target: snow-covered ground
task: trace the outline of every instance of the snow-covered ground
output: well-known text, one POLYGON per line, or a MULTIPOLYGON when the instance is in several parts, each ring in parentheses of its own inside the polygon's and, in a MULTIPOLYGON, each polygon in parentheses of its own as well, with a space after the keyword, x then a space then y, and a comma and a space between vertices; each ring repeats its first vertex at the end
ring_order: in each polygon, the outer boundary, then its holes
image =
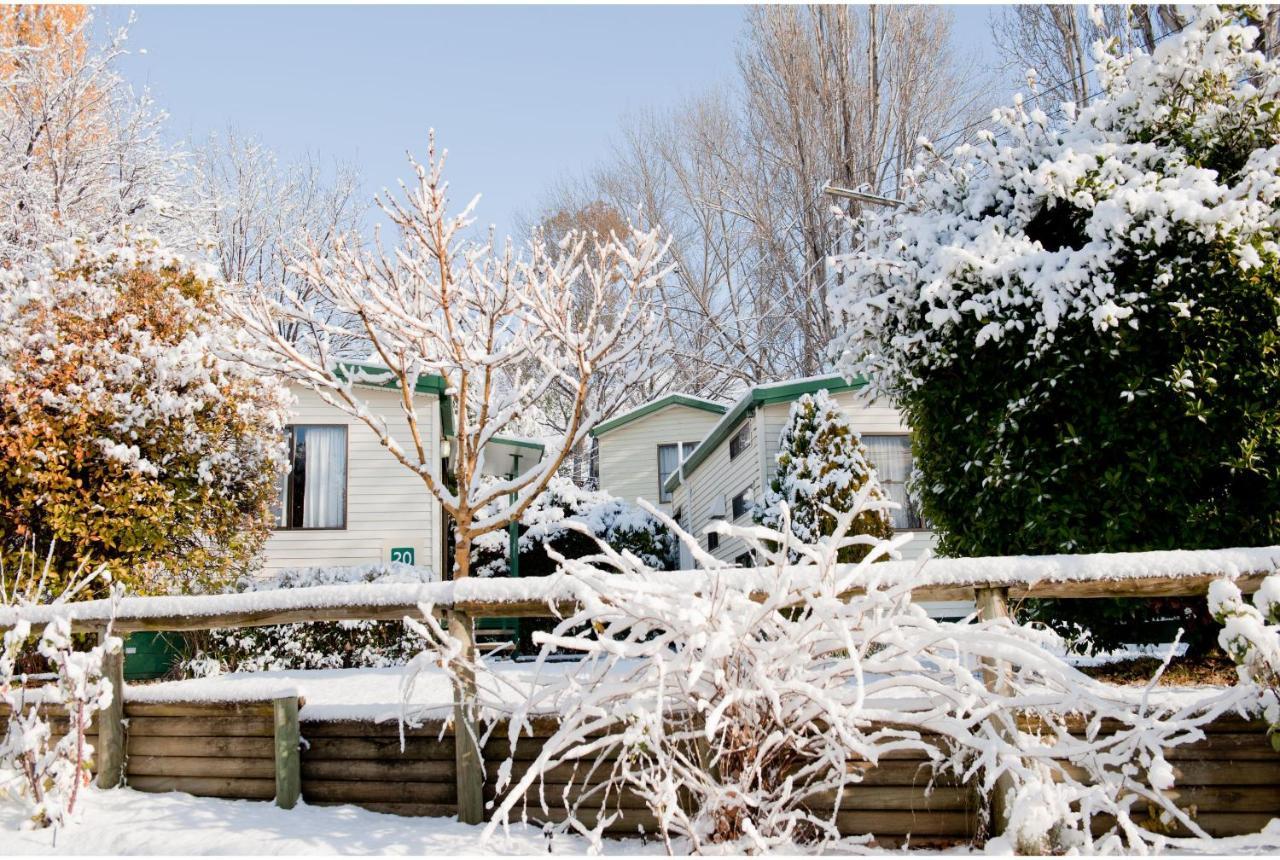
MULTIPOLYGON (((18 805, 0 797, 0 854, 8 856, 44 855, 301 855, 368 854, 446 856, 471 855, 526 856, 554 854, 581 855, 592 849, 587 839, 562 834, 548 839, 539 828, 515 826, 482 842, 482 827, 460 824, 450 818, 412 818, 370 812, 353 806, 299 806, 285 811, 267 802, 198 798, 182 793, 148 794, 124 788, 110 791, 88 790, 72 824, 59 830, 25 830, 18 805)), ((1280 819, 1265 834, 1203 842, 1188 841, 1173 847, 1166 853, 1216 855, 1247 854, 1266 857, 1280 849, 1280 819)), ((662 841, 605 840, 600 849, 607 855, 664 855, 662 841)), ((852 839, 827 847, 827 855, 867 851, 852 839)), ((961 846, 941 853, 968 854, 974 850, 961 846)))
MULTIPOLYGON (((401 713, 402 686, 406 673, 405 667, 231 673, 196 679, 127 686, 126 699, 130 702, 172 702, 259 701, 286 695, 299 695, 305 700, 298 716, 304 721, 352 719, 382 721, 398 719, 401 713)), ((496 684, 482 675, 478 682, 492 688, 484 698, 488 702, 515 701, 524 692, 578 667, 573 661, 547 663, 540 671, 535 663, 496 659, 490 663, 496 684)), ((444 717, 454 702, 448 676, 439 668, 420 671, 407 704, 417 718, 444 717)))
MULTIPOLYGON (((354 806, 319 807, 302 804, 285 811, 267 802, 199 798, 180 793, 151 794, 125 789, 102 791, 89 790, 71 825, 59 830, 23 830, 21 807, 0 797, 0 855, 64 854, 87 855, 141 854, 226 854, 255 855, 380 854, 441 856, 478 854, 509 855, 585 854, 590 846, 584 838, 560 835, 549 841, 538 827, 513 827, 508 834, 498 833, 486 843, 481 842, 482 827, 459 824, 451 818, 413 818, 370 812, 354 806)), ((606 854, 662 853, 661 843, 611 840, 604 844, 606 854)))

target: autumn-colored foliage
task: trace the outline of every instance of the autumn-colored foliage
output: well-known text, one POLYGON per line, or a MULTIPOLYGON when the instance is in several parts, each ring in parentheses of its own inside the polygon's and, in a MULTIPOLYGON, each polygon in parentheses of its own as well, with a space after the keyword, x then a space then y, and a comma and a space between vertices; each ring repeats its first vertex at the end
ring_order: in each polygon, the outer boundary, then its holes
POLYGON ((63 248, 44 268, 5 272, 0 298, 0 551, 11 562, 24 547, 42 554, 52 548, 55 571, 65 577, 81 565, 107 563, 115 576, 141 592, 184 590, 241 572, 267 535, 267 509, 281 457, 279 449, 287 394, 280 386, 218 356, 234 337, 209 313, 217 287, 186 266, 149 248, 135 247, 102 252, 63 248))

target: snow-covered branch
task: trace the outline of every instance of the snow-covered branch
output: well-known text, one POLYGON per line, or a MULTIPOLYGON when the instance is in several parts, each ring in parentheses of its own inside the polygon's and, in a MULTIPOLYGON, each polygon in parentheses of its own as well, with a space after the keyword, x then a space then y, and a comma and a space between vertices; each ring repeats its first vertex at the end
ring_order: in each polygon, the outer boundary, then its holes
POLYGON ((413 161, 414 182, 402 185, 400 197, 380 201, 381 210, 397 231, 398 245, 387 249, 378 238, 372 251, 352 235, 321 244, 313 239, 293 263, 299 285, 286 284, 280 296, 261 290, 226 303, 227 313, 257 339, 257 349, 243 358, 313 390, 327 402, 366 423, 401 464, 417 473, 450 516, 457 530, 456 576, 468 575, 471 541, 520 517, 600 417, 589 393, 592 378, 605 372, 620 389, 641 382, 660 365, 661 348, 652 311, 657 288, 670 269, 664 262, 668 242, 656 231, 633 230, 626 236, 568 233, 552 246, 550 237, 536 235, 520 255, 512 244, 466 239, 475 201, 456 214, 449 212, 443 153, 438 158, 432 141, 425 165, 413 161), (486 473, 485 446, 535 409, 552 387, 575 393, 563 432, 547 442, 543 456, 517 475, 502 476, 486 473), (348 342, 352 326, 332 322, 334 314, 354 323, 367 348, 370 361, 386 369, 379 381, 401 390, 400 410, 409 427, 409 439, 395 438, 385 416, 369 406, 357 384, 367 379, 341 361, 334 344, 348 342), (451 441, 450 476, 442 475, 413 391, 423 376, 441 377, 454 404, 455 436, 451 441), (309 338, 286 338, 284 331, 309 331, 309 338))

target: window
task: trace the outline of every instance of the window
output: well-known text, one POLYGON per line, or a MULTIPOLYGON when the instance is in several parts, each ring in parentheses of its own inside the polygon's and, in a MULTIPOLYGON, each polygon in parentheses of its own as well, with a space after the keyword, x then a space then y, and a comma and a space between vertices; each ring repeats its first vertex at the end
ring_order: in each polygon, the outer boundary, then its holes
POLYGON ((674 511, 672 517, 676 524, 683 527, 683 507, 677 507, 674 511))
POLYGON ((281 478, 275 503, 272 508, 275 525, 278 529, 341 529, 346 527, 347 479, 347 427, 338 425, 294 425, 286 428, 291 470, 281 478))
POLYGON ((754 567, 754 556, 752 552, 746 552, 739 555, 735 558, 735 564, 740 567, 754 567))
POLYGON ((750 442, 751 421, 745 419, 729 442, 729 447, 731 460, 736 458, 746 449, 750 442))
POLYGON ((707 547, 708 551, 713 551, 718 548, 720 540, 720 535, 715 532, 709 532, 707 535, 707 547))
POLYGON ((750 508, 750 489, 741 492, 733 497, 731 505, 732 515, 732 519, 736 520, 747 514, 750 508))
POLYGON ((911 473, 913 466, 909 435, 867 435, 861 438, 888 498, 902 506, 890 512, 894 529, 919 529, 925 527, 918 512, 911 503, 906 490, 906 482, 911 473))
POLYGON ((665 490, 665 484, 670 475, 675 472, 681 463, 691 455, 698 445, 698 441, 658 445, 658 483, 659 501, 663 503, 670 502, 672 498, 671 493, 665 490))

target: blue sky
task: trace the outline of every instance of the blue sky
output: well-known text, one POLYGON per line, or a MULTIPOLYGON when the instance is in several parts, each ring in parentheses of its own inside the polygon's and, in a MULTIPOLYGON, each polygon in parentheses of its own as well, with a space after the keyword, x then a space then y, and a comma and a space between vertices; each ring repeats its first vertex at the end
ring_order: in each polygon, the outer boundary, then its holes
MULTIPOLYGON (((350 162, 359 170, 368 196, 408 174, 405 149, 423 152, 429 127, 450 151, 448 174, 457 204, 483 191, 479 219, 510 231, 516 212, 532 212, 550 183, 603 161, 624 114, 644 108, 669 106, 718 83, 734 79, 736 43, 742 31, 743 9, 737 6, 361 7, 143 6, 131 31, 130 49, 146 49, 125 59, 122 69, 135 86, 147 86, 170 117, 170 131, 176 138, 203 137, 231 128, 264 141, 286 161, 307 154, 350 162)), ((990 56, 986 8, 955 7, 958 48, 990 56)), ((114 7, 99 14, 107 23, 124 23, 128 10, 114 7)))

